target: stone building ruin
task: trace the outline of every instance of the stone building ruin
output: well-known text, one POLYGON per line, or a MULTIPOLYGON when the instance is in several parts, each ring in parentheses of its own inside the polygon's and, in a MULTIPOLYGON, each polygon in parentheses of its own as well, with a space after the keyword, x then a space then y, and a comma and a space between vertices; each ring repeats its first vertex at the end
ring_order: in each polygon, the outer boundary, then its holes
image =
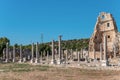
POLYGON ((120 33, 118 31, 116 23, 112 15, 112 14, 104 12, 101 12, 97 19, 96 25, 95 26, 94 31, 90 39, 89 44, 89 58, 94 59, 100 59, 100 50, 103 56, 104 54, 104 47, 103 49, 104 44, 102 43, 104 43, 104 39, 103 38, 105 34, 107 37, 107 56, 108 58, 112 58, 118 56, 119 56, 120 48, 119 50, 120 44, 120 33))

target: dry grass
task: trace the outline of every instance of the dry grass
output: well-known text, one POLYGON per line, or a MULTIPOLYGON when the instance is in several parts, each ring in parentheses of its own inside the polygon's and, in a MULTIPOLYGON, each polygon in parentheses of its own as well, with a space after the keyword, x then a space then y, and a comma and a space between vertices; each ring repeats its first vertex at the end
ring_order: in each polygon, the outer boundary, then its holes
POLYGON ((35 65, 37 66, 35 66, 27 64, 14 64, 10 63, 12 64, 0 64, 0 80, 120 80, 119 75, 120 77, 120 72, 116 71, 104 71, 88 70, 84 70, 77 68, 58 68, 54 67, 42 66, 35 65))

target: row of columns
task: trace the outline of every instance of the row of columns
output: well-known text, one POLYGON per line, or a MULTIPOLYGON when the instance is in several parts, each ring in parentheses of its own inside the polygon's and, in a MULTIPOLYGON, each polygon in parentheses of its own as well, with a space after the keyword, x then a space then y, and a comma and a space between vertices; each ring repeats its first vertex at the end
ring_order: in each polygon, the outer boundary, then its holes
MULTIPOLYGON (((12 62, 16 62, 16 50, 15 50, 15 46, 13 46, 13 49, 12 52, 9 51, 9 44, 8 43, 6 43, 6 48, 3 50, 3 58, 5 58, 5 62, 9 62, 9 57, 11 57, 10 59, 12 59, 12 62), (9 56, 9 55, 11 55, 9 56), (11 56, 12 56, 12 57, 11 56)), ((39 63, 40 61, 39 61, 39 51, 38 51, 38 43, 36 44, 36 58, 35 58, 35 63, 39 63)), ((22 54, 22 45, 20 45, 20 52, 19 52, 19 63, 23 62, 24 60, 23 60, 23 54, 22 54)), ((31 63, 33 63, 34 62, 34 43, 32 44, 32 49, 31 49, 31 63)), ((47 62, 49 57, 49 52, 47 51, 47 62)), ((41 53, 41 59, 42 59, 42 53, 41 53)))
MULTIPOLYGON (((52 57, 51 64, 57 64, 55 63, 60 64, 59 60, 60 61, 61 61, 60 58, 61 60, 60 55, 60 50, 59 52, 58 56, 59 55, 58 61, 55 60, 55 51, 54 44, 54 40, 52 40, 52 57)), ((77 54, 78 64, 80 61, 80 59, 84 59, 83 58, 84 53, 83 55, 83 49, 80 50, 82 51, 78 51, 76 48, 76 56, 77 54), (80 54, 81 52, 81 56, 80 54)), ((66 60, 64 60, 66 64, 68 61, 68 50, 66 50, 65 57, 64 59, 66 60)), ((73 60, 73 53, 72 48, 70 54, 71 52, 71 60, 73 60)), ((85 57, 85 62, 87 59, 86 58, 88 57, 85 57)), ((64 51, 63 50, 63 52, 64 52, 64 51)))
MULTIPOLYGON (((32 52, 31 57, 31 63, 35 63, 33 62, 38 63, 42 63, 43 61, 42 62, 43 56, 41 55, 43 55, 42 51, 40 56, 38 46, 39 45, 37 41, 36 45, 36 49, 35 56, 36 56, 34 60, 34 43, 32 43, 32 47, 31 52, 32 52), (40 59, 41 57, 41 61, 40 59), (40 57, 40 58, 39 59, 39 57, 40 57)), ((47 50, 47 59, 46 59, 48 63, 49 61, 49 52, 47 50)), ((44 53, 45 53, 45 52, 44 51, 44 53)))
MULTIPOLYGON (((9 45, 7 42, 6 47, 7 48, 3 51, 3 55, 6 56, 5 58, 5 62, 9 62, 8 56, 9 54, 9 45), (6 54, 7 55, 5 55, 5 54, 6 54)), ((36 54, 35 63, 39 63, 40 62, 39 59, 39 54, 38 45, 38 41, 36 44, 36 54)), ((58 39, 60 39, 59 42, 59 65, 61 62, 61 37, 58 39)), ((34 61, 34 42, 32 45, 31 53, 32 51, 31 58, 31 63, 35 62, 34 61)), ((21 63, 23 61, 23 57, 22 54, 23 56, 22 51, 22 45, 20 45, 20 51, 19 62, 21 63)), ((52 58, 53 62, 55 62, 54 59, 54 39, 52 42, 52 58)), ((15 46, 13 46, 13 60, 11 61, 15 62, 16 58, 14 57, 16 56, 15 53, 15 46)), ((48 51, 47 54, 47 60, 48 62, 49 55, 48 51)), ((42 60, 42 52, 41 54, 41 62, 42 60)))
MULTIPOLYGON (((59 40, 58 45, 59 49, 58 50, 58 59, 56 62, 55 57, 55 51, 54 44, 54 40, 52 40, 52 57, 51 64, 56 64, 54 63, 61 64, 61 59, 63 59, 63 57, 61 49, 61 37, 63 36, 59 36, 59 38, 58 42, 59 40)), ((31 63, 35 63, 33 62, 38 63, 40 63, 39 57, 39 53, 38 46, 39 45, 37 41, 36 46, 36 54, 35 52, 36 57, 34 59, 34 51, 35 53, 34 48, 34 43, 32 43, 31 54, 31 63)), ((19 61, 20 63, 23 62, 23 58, 22 49, 22 45, 20 45, 20 56, 19 61)), ((9 55, 8 51, 9 53, 8 48, 9 46, 7 42, 6 47, 6 60, 4 61, 8 62, 8 53, 9 55)), ((16 57, 14 56, 16 56, 15 51, 15 46, 13 46, 13 60, 11 61, 15 62, 16 61, 16 57)), ((80 52, 77 51, 77 49, 76 49, 77 56, 78 60, 79 63, 80 60, 80 52)), ((68 57, 68 51, 67 49, 67 51, 65 59, 67 63, 68 57)), ((47 61, 49 61, 48 58, 49 58, 49 54, 47 51, 47 61)), ((41 54, 41 62, 42 60, 42 52, 41 54)), ((81 53, 83 53, 83 51, 81 48, 81 53)), ((71 54, 72 57, 71 58, 73 59, 73 54, 71 54)), ((72 49, 71 48, 71 53, 73 53, 72 49)), ((82 56, 83 58, 83 55, 82 56)))
MULTIPOLYGON (((15 62, 16 61, 16 57, 15 46, 13 46, 13 48, 12 52, 9 52, 9 45, 10 44, 6 43, 6 47, 3 51, 3 58, 5 58, 5 62, 9 62, 9 56, 11 60, 12 58, 12 62, 15 62), (12 53, 13 53, 13 54, 12 55, 12 53)), ((19 62, 22 62, 22 45, 20 45, 20 58, 19 62)))

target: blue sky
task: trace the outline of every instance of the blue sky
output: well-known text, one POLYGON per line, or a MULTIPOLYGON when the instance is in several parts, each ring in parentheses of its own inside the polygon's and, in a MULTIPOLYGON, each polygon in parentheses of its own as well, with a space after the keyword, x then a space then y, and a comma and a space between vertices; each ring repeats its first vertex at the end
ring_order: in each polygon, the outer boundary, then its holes
POLYGON ((92 33, 96 22, 97 16, 98 16, 100 12, 108 12, 112 13, 117 23, 118 29, 120 28, 120 5, 119 7, 120 0, 75 0, 0 0, 0 37, 4 37, 4 36, 9 38, 12 44, 18 43, 19 44, 29 44, 33 42, 41 42, 41 34, 43 34, 43 40, 44 42, 48 42, 52 40, 53 39, 57 40, 59 35, 61 35, 63 36, 63 40, 73 39, 88 38, 90 37, 92 33))

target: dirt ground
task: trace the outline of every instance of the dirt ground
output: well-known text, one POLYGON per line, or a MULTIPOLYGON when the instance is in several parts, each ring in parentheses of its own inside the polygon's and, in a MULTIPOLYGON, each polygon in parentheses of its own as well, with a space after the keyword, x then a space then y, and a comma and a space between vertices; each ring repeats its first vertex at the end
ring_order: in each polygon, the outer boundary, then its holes
POLYGON ((59 67, 61 68, 56 67, 42 66, 36 65, 32 66, 34 65, 24 64, 0 64, 0 80, 120 80, 120 71, 105 71, 89 70, 85 70, 77 68, 65 68, 59 67))

